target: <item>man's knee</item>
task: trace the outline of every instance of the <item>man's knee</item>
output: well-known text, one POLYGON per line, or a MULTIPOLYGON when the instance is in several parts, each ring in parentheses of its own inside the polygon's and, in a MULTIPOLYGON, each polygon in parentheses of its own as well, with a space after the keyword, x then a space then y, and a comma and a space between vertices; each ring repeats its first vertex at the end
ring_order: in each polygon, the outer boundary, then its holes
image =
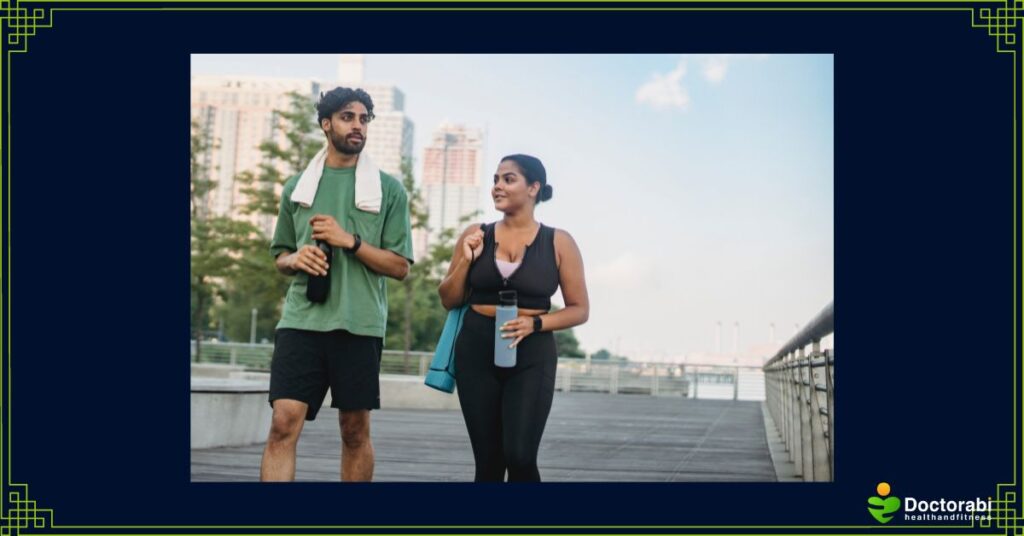
POLYGON ((305 404, 300 402, 279 400, 274 403, 270 434, 268 440, 270 443, 285 443, 297 441, 298 437, 303 425, 306 412, 305 404))
POLYGON ((368 410, 360 410, 358 411, 345 411, 341 412, 341 432, 343 444, 346 448, 355 449, 361 448, 370 443, 370 423, 368 410))

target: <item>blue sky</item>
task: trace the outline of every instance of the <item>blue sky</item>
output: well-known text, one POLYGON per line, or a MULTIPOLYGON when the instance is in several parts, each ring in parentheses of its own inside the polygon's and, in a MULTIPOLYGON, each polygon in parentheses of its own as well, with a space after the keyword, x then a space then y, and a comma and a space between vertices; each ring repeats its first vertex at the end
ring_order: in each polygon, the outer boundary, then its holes
MULTIPOLYGON (((419 161, 432 130, 444 119, 488 129, 484 181, 502 155, 517 152, 533 154, 544 160, 555 197, 537 210, 538 220, 571 232, 583 252, 591 301, 591 321, 575 330, 584 348, 592 352, 604 346, 635 358, 667 360, 692 352, 714 351, 715 322, 724 322, 723 348, 732 349, 732 322, 741 323, 741 350, 767 343, 769 323, 774 322, 780 343, 833 298, 833 58, 826 55, 366 55, 366 81, 394 83, 406 93, 406 111, 415 124, 414 156, 419 161)), ((337 55, 193 55, 192 74, 229 74, 336 79, 337 55)), ((499 218, 487 196, 481 201, 487 221, 499 218)))

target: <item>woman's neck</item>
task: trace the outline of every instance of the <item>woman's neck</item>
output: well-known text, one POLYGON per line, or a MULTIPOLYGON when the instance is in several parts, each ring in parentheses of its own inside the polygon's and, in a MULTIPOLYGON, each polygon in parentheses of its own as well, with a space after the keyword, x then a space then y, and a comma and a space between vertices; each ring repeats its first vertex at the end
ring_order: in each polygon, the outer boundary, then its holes
POLYGON ((507 228, 514 230, 525 230, 534 228, 537 223, 534 219, 532 211, 524 210, 516 213, 506 213, 502 220, 503 225, 507 228))

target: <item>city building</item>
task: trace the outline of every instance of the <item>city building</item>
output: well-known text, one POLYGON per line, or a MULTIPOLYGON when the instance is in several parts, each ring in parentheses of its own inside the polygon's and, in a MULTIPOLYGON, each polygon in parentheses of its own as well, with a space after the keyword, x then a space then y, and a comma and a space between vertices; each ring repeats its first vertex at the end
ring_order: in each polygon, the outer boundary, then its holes
POLYGON ((480 211, 480 194, 484 145, 483 131, 462 125, 444 122, 434 132, 429 146, 424 148, 422 190, 429 214, 429 233, 418 233, 414 238, 414 248, 425 252, 428 242, 435 240, 440 232, 448 228, 460 229, 460 219, 480 211))
MULTIPOLYGON (((288 94, 292 91, 311 98, 319 95, 320 85, 312 79, 290 79, 266 77, 220 76, 192 76, 191 81, 191 118, 198 123, 199 127, 208 131, 215 143, 212 149, 204 156, 209 172, 209 178, 217 182, 216 187, 203 202, 204 209, 215 215, 229 215, 237 219, 247 219, 269 234, 273 231, 274 217, 263 215, 241 215, 240 208, 248 202, 235 178, 242 171, 256 171, 264 159, 258 145, 269 139, 285 145, 287 141, 274 111, 287 109, 290 105, 288 94)), ((291 170, 280 170, 286 174, 291 170)))
MULTIPOLYGON (((364 88, 373 100, 375 119, 371 124, 365 150, 382 170, 402 181, 402 160, 413 158, 413 124, 404 111, 405 95, 398 87, 384 84, 367 84, 363 82, 363 59, 361 55, 343 55, 339 57, 338 83, 322 83, 313 79, 294 79, 267 77, 225 76, 193 76, 191 80, 191 118, 215 140, 214 148, 204 156, 210 176, 218 185, 203 202, 202 210, 218 215, 228 215, 236 219, 251 221, 268 235, 272 234, 276 217, 267 215, 243 215, 240 210, 248 201, 241 191, 243 185, 235 180, 238 174, 247 171, 256 172, 264 159, 259 147, 264 141, 272 140, 285 147, 288 142, 274 111, 288 109, 290 105, 288 94, 293 91, 317 101, 321 93, 339 85, 364 88)), ((281 168, 283 174, 290 175, 301 170, 281 168)))
POLYGON ((403 179, 401 168, 403 159, 412 160, 414 125, 405 112, 405 94, 394 85, 378 83, 369 83, 364 80, 365 71, 363 55, 339 55, 337 71, 337 82, 324 85, 324 92, 338 86, 360 88, 366 91, 373 101, 375 120, 371 123, 365 149, 364 150, 382 170, 400 180, 403 179))

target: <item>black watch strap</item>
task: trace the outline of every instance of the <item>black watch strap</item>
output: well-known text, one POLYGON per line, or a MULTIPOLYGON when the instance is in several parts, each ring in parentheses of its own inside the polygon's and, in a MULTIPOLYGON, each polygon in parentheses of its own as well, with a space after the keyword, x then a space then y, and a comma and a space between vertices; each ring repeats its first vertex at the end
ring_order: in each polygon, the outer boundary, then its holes
POLYGON ((538 315, 533 317, 533 331, 538 333, 542 331, 543 324, 541 317, 538 315))
POLYGON ((362 244, 361 238, 359 234, 353 234, 355 240, 354 245, 350 248, 345 248, 345 252, 349 254, 355 254, 357 250, 361 247, 361 242, 362 244))

